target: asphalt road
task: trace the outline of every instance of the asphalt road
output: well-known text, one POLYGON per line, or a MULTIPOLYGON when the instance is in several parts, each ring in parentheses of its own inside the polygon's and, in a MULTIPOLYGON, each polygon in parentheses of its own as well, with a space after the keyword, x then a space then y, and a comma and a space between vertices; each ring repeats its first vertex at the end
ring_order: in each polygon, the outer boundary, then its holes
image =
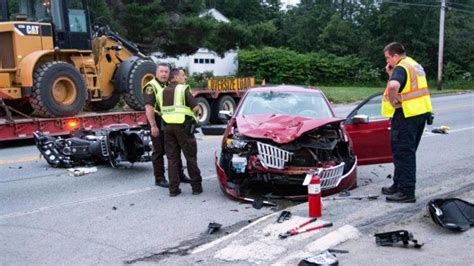
MULTIPOLYGON (((50 168, 44 160, 38 158, 38 152, 34 146, 9 147, 0 150, 0 264, 99 264, 145 262, 155 262, 170 254, 184 254, 188 249, 234 231, 263 216, 276 211, 268 208, 257 210, 248 205, 229 200, 219 191, 213 164, 214 153, 220 145, 220 137, 200 136, 198 140, 199 163, 204 181, 204 194, 193 196, 189 185, 182 183, 183 193, 175 198, 169 198, 167 190, 154 186, 151 164, 137 164, 130 168, 114 169, 100 165, 98 172, 78 177, 70 177, 64 169, 50 168), (205 234, 208 223, 214 221, 224 225, 221 235, 209 236, 205 234)), ((433 98, 436 118, 433 126, 449 125, 451 134, 443 135, 426 133, 420 145, 418 160, 419 187, 424 187, 419 196, 423 197, 441 190, 455 190, 464 184, 472 184, 472 178, 465 178, 473 173, 474 145, 474 93, 433 98)), ((388 185, 390 181, 384 177, 392 171, 390 164, 359 167, 359 186, 354 192, 378 192, 381 185, 388 185)), ((341 116, 348 114, 352 106, 338 106, 335 112, 341 116)), ((351 214, 351 208, 341 206, 334 217, 351 214)), ((364 230, 370 231, 370 226, 364 230)))

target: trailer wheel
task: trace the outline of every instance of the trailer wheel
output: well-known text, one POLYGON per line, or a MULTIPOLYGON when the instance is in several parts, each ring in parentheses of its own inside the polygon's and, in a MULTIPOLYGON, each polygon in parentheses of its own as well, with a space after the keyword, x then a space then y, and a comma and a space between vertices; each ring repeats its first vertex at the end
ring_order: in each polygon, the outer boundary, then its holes
POLYGON ((134 64, 129 73, 127 79, 127 83, 126 83, 128 87, 125 93, 123 94, 125 102, 133 109, 139 111, 144 110, 144 99, 142 89, 145 85, 155 77, 156 69, 156 64, 151 61, 140 59, 134 64))
POLYGON ((33 85, 30 99, 30 103, 33 108, 36 115, 44 117, 55 117, 74 116, 82 110, 86 101, 86 86, 83 78, 79 71, 70 64, 59 61, 54 61, 45 63, 37 68, 33 75, 33 85))
POLYGON ((114 91, 111 96, 100 101, 98 101, 90 102, 88 108, 89 108, 93 111, 106 111, 111 109, 115 107, 119 101, 120 99, 120 94, 114 88, 114 91))
POLYGON ((209 123, 211 116, 211 108, 207 100, 203 97, 197 97, 196 100, 197 100, 197 104, 199 108, 197 112, 197 117, 199 121, 200 125, 205 125, 209 123))
POLYGON ((230 111, 234 114, 236 107, 236 103, 234 99, 230 96, 226 95, 221 97, 220 97, 214 106, 212 121, 215 123, 220 123, 225 124, 227 123, 227 119, 220 118, 219 115, 219 111, 224 110, 230 111))

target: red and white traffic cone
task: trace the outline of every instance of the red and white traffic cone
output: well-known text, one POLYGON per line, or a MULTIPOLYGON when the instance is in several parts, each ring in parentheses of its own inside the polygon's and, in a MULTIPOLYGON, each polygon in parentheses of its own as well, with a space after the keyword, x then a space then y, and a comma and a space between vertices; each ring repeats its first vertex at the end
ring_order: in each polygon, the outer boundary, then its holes
POLYGON ((309 213, 309 217, 315 218, 316 217, 321 217, 322 215, 322 209, 321 190, 320 179, 318 175, 318 173, 313 173, 313 175, 309 184, 308 185, 308 199, 309 213))

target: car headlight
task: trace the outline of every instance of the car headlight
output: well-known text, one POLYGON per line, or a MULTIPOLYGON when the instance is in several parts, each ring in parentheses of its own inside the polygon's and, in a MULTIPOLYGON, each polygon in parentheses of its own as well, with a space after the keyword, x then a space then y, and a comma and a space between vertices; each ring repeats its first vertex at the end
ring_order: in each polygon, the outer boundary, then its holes
POLYGON ((248 142, 243 140, 233 139, 228 138, 227 140, 226 138, 226 144, 228 148, 233 149, 241 149, 245 148, 245 147, 248 143, 248 142))

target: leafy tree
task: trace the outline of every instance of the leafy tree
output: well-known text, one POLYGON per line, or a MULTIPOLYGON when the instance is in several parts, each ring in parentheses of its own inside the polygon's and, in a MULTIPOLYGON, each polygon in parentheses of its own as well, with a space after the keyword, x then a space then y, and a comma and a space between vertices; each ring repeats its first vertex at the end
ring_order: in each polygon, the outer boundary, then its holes
POLYGON ((342 19, 338 14, 334 14, 323 30, 319 37, 319 41, 322 45, 323 49, 330 53, 338 55, 346 55, 355 54, 358 52, 359 42, 360 44, 356 28, 349 22, 342 19))

